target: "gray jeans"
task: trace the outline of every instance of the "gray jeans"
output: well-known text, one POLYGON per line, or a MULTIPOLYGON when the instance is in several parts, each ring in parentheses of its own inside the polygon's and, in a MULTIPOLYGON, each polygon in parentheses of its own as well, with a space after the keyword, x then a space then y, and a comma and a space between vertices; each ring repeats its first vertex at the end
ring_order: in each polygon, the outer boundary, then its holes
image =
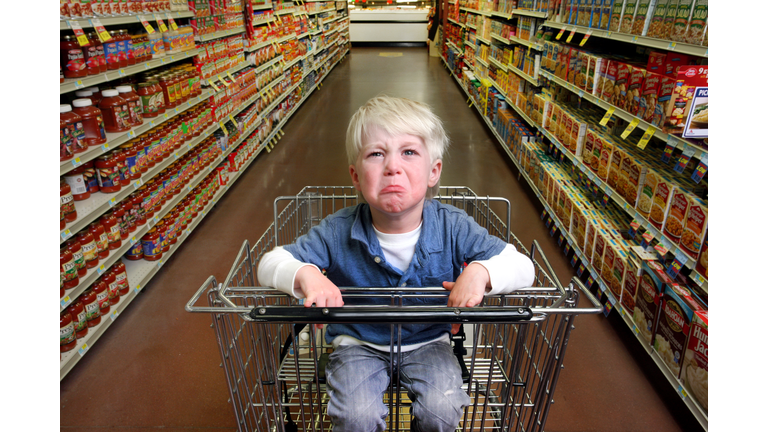
MULTIPOLYGON (((340 346, 331 354, 326 370, 327 391, 329 400, 327 412, 333 423, 335 432, 353 431, 358 432, 384 431, 387 427, 388 406, 383 403, 383 396, 390 382, 389 352, 380 352, 368 346, 340 346)), ((423 432, 442 431, 454 431, 463 413, 464 407, 469 405, 470 399, 462 388, 461 369, 449 343, 436 342, 402 354, 402 363, 397 365, 397 354, 395 354, 395 374, 399 371, 401 383, 412 402, 412 413, 415 418, 412 429, 423 432)))

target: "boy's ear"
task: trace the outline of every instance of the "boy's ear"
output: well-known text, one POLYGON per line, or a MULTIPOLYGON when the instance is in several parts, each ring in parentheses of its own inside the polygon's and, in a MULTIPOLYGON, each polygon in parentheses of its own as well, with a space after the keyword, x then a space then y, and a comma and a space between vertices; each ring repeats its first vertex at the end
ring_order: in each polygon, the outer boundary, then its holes
POLYGON ((439 181, 441 173, 442 167, 442 159, 438 159, 432 164, 432 168, 430 172, 429 181, 428 185, 431 187, 435 186, 439 181))
POLYGON ((359 176, 356 170, 355 165, 350 165, 349 167, 351 179, 354 186, 356 190, 360 190, 359 176))

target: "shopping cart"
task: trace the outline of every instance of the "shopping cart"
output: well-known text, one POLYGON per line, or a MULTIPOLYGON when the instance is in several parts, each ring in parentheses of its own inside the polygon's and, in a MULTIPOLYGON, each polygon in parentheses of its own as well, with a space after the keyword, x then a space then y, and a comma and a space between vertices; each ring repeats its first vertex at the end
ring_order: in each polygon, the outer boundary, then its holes
MULTIPOLYGON (((442 288, 341 288, 345 303, 356 297, 376 297, 388 299, 391 307, 346 306, 339 308, 305 308, 300 301, 269 287, 256 287, 256 270, 261 256, 276 246, 292 243, 327 216, 342 208, 359 203, 353 187, 305 187, 298 196, 276 198, 274 208, 274 221, 252 248, 246 239, 224 283, 218 283, 211 275, 186 305, 186 311, 211 314, 239 431, 331 431, 333 426, 327 416, 324 367, 332 347, 324 343, 322 331, 309 324, 346 323, 389 323, 391 328, 391 358, 397 358, 401 325, 419 322, 461 323, 468 326, 451 339, 463 370, 464 387, 473 403, 466 408, 457 431, 543 431, 563 362, 565 351, 576 314, 602 312, 600 304, 576 277, 565 288, 561 285, 548 262, 535 241, 529 252, 510 231, 510 202, 502 198, 480 197, 467 187, 441 187, 437 200, 463 209, 492 234, 510 243, 533 259, 536 272, 535 285, 506 295, 486 296, 482 304, 474 308, 404 306, 404 300, 412 296, 447 298, 448 292, 442 288), (577 308, 580 293, 586 294, 594 308, 577 308), (194 306, 207 289, 208 307, 194 306)), ((410 430, 410 402, 395 373, 383 401, 389 405, 389 431, 410 430)))

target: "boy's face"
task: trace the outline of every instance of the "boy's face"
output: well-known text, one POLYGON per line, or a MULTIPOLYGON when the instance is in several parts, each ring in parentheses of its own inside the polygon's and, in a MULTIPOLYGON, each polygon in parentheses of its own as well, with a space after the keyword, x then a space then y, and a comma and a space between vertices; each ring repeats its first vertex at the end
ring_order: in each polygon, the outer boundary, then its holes
POLYGON ((390 136, 375 126, 363 140, 363 146, 354 165, 350 165, 350 172, 354 187, 361 192, 373 211, 381 212, 391 217, 399 217, 411 214, 421 216, 421 212, 428 188, 436 185, 440 177, 442 165, 441 159, 433 162, 422 139, 408 134, 390 136))

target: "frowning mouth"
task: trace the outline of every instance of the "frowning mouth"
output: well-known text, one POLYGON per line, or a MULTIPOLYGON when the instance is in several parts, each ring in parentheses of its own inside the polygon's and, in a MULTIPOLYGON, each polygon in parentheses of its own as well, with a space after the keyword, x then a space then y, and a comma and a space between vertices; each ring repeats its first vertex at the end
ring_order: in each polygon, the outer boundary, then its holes
POLYGON ((390 185, 392 186, 388 186, 383 189, 382 189, 381 193, 400 193, 406 191, 403 187, 395 185, 390 185))

